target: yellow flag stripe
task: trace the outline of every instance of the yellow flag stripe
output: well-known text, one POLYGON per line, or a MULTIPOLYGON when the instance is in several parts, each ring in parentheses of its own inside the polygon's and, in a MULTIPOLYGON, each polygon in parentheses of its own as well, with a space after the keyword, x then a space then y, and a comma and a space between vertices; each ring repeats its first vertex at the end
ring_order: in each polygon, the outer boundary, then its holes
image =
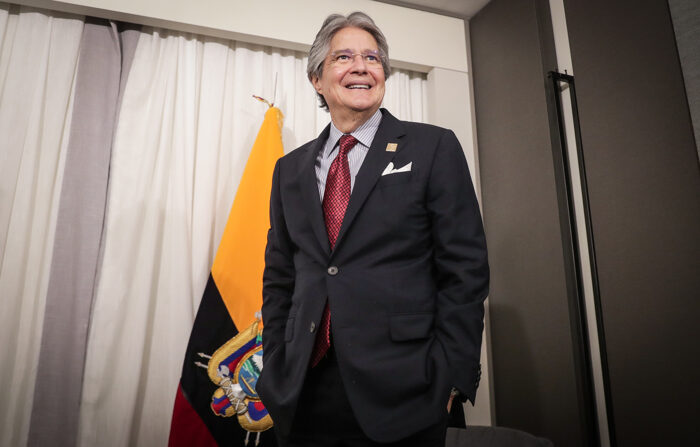
POLYGON ((250 154, 232 206, 226 226, 212 268, 212 275, 221 296, 236 327, 240 331, 249 326, 255 319, 255 313, 261 309, 262 301, 262 279, 267 232, 269 228, 269 201, 274 164, 283 154, 281 131, 283 122, 283 114, 278 108, 270 107, 267 112, 250 154))

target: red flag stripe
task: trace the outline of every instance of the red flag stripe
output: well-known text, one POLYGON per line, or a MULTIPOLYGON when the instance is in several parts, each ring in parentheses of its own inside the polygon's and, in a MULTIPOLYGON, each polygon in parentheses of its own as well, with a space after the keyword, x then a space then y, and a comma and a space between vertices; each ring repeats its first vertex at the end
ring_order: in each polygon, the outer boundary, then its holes
POLYGON ((202 420, 199 415, 190 404, 184 394, 181 386, 178 387, 173 413, 169 442, 169 447, 185 446, 200 447, 217 447, 217 443, 202 420))

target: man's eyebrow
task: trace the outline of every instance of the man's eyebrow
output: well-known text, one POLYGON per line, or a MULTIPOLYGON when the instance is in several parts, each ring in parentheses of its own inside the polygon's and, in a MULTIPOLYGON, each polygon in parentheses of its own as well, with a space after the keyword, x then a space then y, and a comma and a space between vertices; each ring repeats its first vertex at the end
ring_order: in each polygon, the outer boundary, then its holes
MULTIPOLYGON (((331 53, 337 53, 344 52, 355 53, 352 49, 346 48, 342 49, 340 49, 332 50, 331 53)), ((379 50, 377 49, 364 49, 359 52, 366 52, 375 53, 379 54, 379 50)))

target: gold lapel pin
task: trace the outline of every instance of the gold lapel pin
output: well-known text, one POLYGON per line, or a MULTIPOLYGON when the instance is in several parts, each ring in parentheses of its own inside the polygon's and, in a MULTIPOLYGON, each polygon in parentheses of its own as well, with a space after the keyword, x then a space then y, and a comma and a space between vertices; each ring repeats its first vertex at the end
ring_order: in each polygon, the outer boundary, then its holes
POLYGON ((396 152, 397 148, 397 143, 388 143, 386 147, 385 151, 390 152, 396 152))

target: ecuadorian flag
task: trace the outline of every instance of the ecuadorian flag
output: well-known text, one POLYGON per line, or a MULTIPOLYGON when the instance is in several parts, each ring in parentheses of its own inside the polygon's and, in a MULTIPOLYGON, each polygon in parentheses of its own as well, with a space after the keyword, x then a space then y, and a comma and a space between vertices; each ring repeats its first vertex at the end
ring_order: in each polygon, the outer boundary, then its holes
MULTIPOLYGON (((281 133, 283 116, 279 108, 271 107, 267 111, 244 170, 195 320, 188 344, 172 417, 169 446, 242 446, 247 444, 248 431, 244 429, 235 414, 230 416, 237 406, 246 406, 245 418, 262 418, 266 413, 262 404, 254 398, 232 404, 227 395, 244 397, 252 392, 248 384, 255 379, 256 368, 261 367, 260 341, 256 318, 262 303, 262 279, 267 232, 269 228, 269 201, 274 164, 283 154, 281 133), (226 380, 234 371, 241 378, 240 385, 226 380), (230 352, 221 354, 226 343, 234 342, 230 352), (214 378, 222 382, 215 385, 214 378)), ((260 438, 260 446, 276 445, 272 430, 266 430, 260 438)))

